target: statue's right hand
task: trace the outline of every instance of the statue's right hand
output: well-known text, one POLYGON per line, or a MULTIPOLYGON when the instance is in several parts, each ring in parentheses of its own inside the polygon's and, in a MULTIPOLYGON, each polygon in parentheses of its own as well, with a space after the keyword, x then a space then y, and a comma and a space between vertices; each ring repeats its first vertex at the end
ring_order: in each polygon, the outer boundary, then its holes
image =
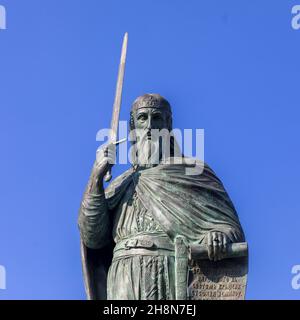
POLYGON ((96 159, 93 168, 93 174, 98 177, 98 178, 103 179, 108 170, 115 164, 116 156, 116 145, 112 143, 110 143, 100 147, 97 151, 96 155, 96 159))

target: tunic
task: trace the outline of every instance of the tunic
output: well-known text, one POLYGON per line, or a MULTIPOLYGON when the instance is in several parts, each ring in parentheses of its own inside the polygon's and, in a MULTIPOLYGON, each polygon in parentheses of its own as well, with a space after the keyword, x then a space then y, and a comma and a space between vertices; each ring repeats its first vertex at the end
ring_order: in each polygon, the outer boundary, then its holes
MULTIPOLYGON (((158 250, 150 255, 131 255, 114 258, 108 272, 107 293, 107 298, 113 300, 156 300, 175 299, 175 283, 170 283, 170 279, 174 279, 174 256, 160 254, 158 250)), ((157 221, 156 222, 150 212, 146 210, 136 193, 133 184, 131 184, 118 207, 115 213, 113 227, 113 238, 116 243, 125 239, 131 238, 138 235, 154 235, 162 238, 169 239, 157 221)))

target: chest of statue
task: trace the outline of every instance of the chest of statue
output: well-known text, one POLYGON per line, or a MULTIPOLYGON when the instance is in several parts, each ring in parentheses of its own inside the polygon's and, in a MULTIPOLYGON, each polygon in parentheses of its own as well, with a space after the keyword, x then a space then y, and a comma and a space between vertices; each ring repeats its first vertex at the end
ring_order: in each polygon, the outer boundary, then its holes
POLYGON ((136 192, 133 183, 128 188, 116 209, 115 209, 113 221, 113 237, 116 242, 128 237, 134 236, 140 233, 153 233, 164 232, 159 223, 155 220, 150 211, 147 210, 138 196, 136 192))

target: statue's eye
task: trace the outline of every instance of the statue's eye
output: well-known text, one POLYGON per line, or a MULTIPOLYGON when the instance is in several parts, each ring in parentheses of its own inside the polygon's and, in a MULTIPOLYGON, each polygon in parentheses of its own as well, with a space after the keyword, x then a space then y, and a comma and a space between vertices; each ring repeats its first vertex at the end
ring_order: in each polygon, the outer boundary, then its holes
POLYGON ((158 121, 162 119, 162 118, 161 114, 154 114, 153 117, 154 120, 158 121))
POLYGON ((144 114, 140 114, 138 117, 138 120, 141 121, 145 121, 147 118, 148 117, 144 114))

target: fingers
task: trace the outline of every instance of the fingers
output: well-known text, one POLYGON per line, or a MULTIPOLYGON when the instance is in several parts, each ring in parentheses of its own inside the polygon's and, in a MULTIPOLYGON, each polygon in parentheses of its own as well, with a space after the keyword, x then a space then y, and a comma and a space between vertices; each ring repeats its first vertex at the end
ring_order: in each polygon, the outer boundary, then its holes
POLYGON ((115 164, 116 156, 116 146, 111 144, 112 145, 108 145, 108 146, 105 151, 105 152, 107 159, 108 163, 112 165, 115 164))
POLYGON ((112 143, 102 146, 97 150, 96 157, 97 162, 101 165, 102 164, 107 163, 111 165, 115 164, 116 162, 116 145, 112 143))
POLYGON ((222 253, 225 255, 227 253, 228 239, 226 235, 224 234, 222 234, 223 238, 223 240, 222 253))
POLYGON ((213 243, 212 233, 209 232, 207 236, 207 242, 208 256, 211 261, 214 260, 214 256, 213 243))
POLYGON ((212 261, 218 261, 222 259, 226 256, 228 247, 229 239, 226 234, 216 231, 212 231, 214 232, 209 232, 207 235, 207 242, 208 258, 212 261))
POLYGON ((220 234, 217 232, 213 232, 213 245, 214 255, 214 259, 212 260, 217 261, 219 260, 220 248, 220 234))

